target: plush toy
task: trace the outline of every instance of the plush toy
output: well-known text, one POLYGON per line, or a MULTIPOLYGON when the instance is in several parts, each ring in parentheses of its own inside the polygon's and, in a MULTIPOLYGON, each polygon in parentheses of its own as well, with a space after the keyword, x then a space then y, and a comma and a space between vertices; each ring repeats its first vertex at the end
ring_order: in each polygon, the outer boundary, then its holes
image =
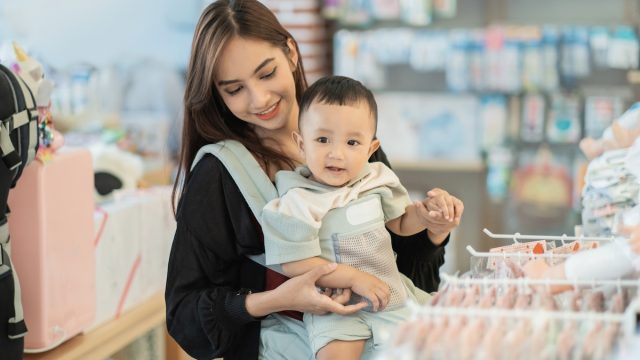
POLYGON ((27 55, 25 51, 16 43, 13 43, 14 51, 16 56, 17 64, 14 69, 24 80, 32 91, 36 100, 37 107, 46 107, 49 105, 50 99, 54 86, 53 82, 44 78, 44 73, 42 65, 37 61, 27 55))
POLYGON ((110 200, 119 192, 135 190, 144 173, 144 165, 141 157, 135 154, 122 150, 115 145, 100 145, 92 147, 91 151, 94 163, 94 172, 96 196, 97 202, 102 202, 110 200))
POLYGON ((640 102, 633 105, 619 118, 613 122, 611 126, 606 129, 600 139, 595 139, 588 137, 580 141, 580 148, 588 159, 591 160, 599 156, 606 151, 616 149, 627 148, 631 146, 636 138, 640 137, 640 102))

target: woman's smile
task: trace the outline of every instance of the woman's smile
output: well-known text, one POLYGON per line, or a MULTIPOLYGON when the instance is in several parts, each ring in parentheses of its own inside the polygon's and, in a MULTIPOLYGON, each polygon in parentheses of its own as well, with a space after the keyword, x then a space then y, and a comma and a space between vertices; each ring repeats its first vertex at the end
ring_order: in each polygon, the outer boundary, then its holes
POLYGON ((277 115, 280 107, 280 100, 278 100, 278 101, 266 110, 262 112, 254 114, 261 120, 266 121, 271 119, 277 115))

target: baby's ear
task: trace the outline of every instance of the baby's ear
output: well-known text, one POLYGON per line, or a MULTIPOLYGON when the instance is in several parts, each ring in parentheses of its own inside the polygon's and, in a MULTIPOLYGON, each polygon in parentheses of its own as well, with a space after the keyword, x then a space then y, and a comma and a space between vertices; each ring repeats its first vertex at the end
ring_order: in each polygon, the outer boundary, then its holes
POLYGON ((293 131, 292 133, 292 137, 295 143, 296 143, 301 154, 304 154, 304 145, 302 136, 297 131, 293 131))
POLYGON ((371 143, 370 145, 369 152, 369 157, 377 150, 378 150, 380 146, 380 142, 378 139, 374 139, 371 143))

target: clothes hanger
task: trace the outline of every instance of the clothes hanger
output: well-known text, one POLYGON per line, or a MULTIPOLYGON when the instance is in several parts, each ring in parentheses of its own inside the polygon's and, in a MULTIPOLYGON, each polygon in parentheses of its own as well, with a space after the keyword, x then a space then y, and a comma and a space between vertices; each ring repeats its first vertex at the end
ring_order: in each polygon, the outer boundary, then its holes
POLYGON ((569 240, 578 241, 612 241, 616 238, 614 236, 606 237, 590 237, 581 235, 579 236, 568 236, 564 234, 560 236, 542 235, 523 235, 518 232, 511 234, 495 234, 486 228, 484 228, 483 231, 486 235, 494 239, 512 239, 515 243, 519 243, 518 239, 519 240, 554 240, 565 241, 569 240))
POLYGON ((480 284, 485 286, 490 285, 511 285, 528 287, 526 285, 572 285, 576 288, 583 287, 591 287, 593 288, 605 286, 616 286, 619 290, 623 287, 636 288, 640 288, 640 279, 636 280, 625 280, 621 279, 609 280, 573 280, 551 279, 508 278, 499 278, 495 279, 487 278, 461 278, 444 273, 440 273, 441 280, 453 286, 461 284, 468 286, 475 284, 480 284))

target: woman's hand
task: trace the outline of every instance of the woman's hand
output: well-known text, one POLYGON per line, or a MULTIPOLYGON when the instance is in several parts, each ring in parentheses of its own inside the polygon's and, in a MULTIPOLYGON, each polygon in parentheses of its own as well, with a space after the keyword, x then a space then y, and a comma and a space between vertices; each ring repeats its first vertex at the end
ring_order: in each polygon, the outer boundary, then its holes
POLYGON ((464 206, 463 202, 443 189, 436 188, 427 192, 427 198, 421 202, 417 203, 419 210, 424 214, 424 218, 431 240, 436 244, 440 244, 453 229, 457 227, 460 223, 461 218, 464 211, 464 206))
POLYGON ((324 265, 318 266, 303 274, 292 278, 279 286, 275 291, 278 292, 278 298, 284 302, 282 310, 294 310, 302 312, 307 312, 315 314, 324 314, 328 312, 344 315, 355 313, 367 306, 366 302, 350 305, 345 305, 349 300, 351 295, 351 291, 347 289, 340 291, 336 291, 334 295, 330 295, 332 290, 328 289, 321 293, 316 286, 316 281, 323 276, 331 273, 337 268, 337 264, 331 263, 324 265))

